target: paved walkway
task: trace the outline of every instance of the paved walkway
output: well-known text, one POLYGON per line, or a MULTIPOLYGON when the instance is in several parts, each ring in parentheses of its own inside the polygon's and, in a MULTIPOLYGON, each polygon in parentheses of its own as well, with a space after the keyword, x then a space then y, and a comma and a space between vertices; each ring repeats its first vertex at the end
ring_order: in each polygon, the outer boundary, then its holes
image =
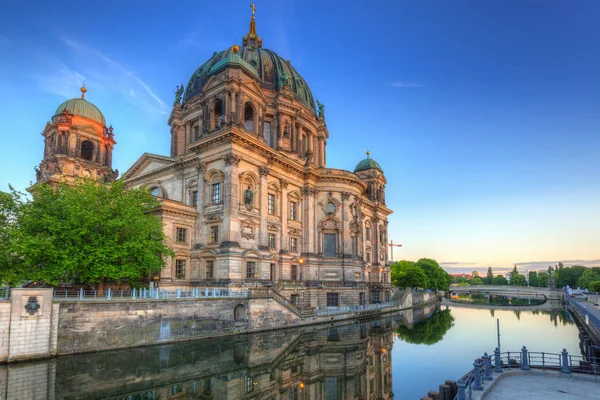
POLYGON ((573 299, 580 304, 586 309, 598 318, 600 319, 600 308, 599 306, 595 306, 594 304, 590 302, 586 302, 585 300, 579 299, 573 299))
POLYGON ((588 399, 600 400, 600 376, 596 382, 592 376, 586 376, 579 379, 579 376, 573 376, 573 380, 567 376, 562 376, 558 373, 533 373, 535 374, 515 375, 508 375, 498 380, 481 398, 487 400, 513 400, 518 399, 549 400, 558 399, 565 400, 588 399))

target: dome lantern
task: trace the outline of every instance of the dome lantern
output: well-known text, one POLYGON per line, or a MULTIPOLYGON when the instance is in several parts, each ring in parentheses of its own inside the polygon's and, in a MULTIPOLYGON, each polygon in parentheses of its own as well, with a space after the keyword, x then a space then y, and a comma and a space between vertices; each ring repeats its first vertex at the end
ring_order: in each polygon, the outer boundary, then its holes
POLYGON ((362 171, 374 169, 379 171, 383 174, 384 172, 381 166, 374 159, 370 158, 370 151, 367 150, 366 154, 367 158, 360 161, 357 165, 354 170, 354 174, 355 173, 362 171))

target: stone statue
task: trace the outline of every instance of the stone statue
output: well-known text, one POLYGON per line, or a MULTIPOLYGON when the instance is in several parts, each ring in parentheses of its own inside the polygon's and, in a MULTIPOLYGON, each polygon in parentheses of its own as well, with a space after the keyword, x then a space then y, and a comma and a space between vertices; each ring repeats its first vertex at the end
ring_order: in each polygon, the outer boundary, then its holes
POLYGON ((279 79, 279 86, 282 88, 289 87, 289 78, 286 72, 284 71, 280 74, 279 79))
POLYGON ((176 91, 174 92, 175 96, 175 103, 180 103, 181 101, 182 96, 184 88, 183 85, 179 86, 178 84, 176 91))
POLYGON ((318 116, 320 117, 324 117, 324 109, 325 107, 323 103, 322 103, 318 100, 316 100, 316 101, 318 108, 318 116))
POLYGON ((308 166, 312 161, 313 157, 313 153, 310 149, 306 151, 305 156, 305 166, 308 166))
POLYGON ((244 193, 244 203, 247 205, 251 205, 252 203, 254 194, 258 191, 252 191, 251 186, 248 186, 244 193))
POLYGON ((39 167, 37 166, 33 169, 35 169, 36 175, 36 180, 39 181, 40 181, 42 177, 42 173, 39 167))

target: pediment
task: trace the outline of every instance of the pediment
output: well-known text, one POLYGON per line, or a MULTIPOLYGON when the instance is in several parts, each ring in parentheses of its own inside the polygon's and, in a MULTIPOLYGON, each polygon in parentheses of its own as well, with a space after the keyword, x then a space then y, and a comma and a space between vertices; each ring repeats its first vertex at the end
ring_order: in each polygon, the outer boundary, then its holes
POLYGON ((151 173, 152 172, 172 165, 177 161, 173 158, 148 153, 144 153, 132 166, 128 171, 124 174, 122 179, 128 180, 151 173))

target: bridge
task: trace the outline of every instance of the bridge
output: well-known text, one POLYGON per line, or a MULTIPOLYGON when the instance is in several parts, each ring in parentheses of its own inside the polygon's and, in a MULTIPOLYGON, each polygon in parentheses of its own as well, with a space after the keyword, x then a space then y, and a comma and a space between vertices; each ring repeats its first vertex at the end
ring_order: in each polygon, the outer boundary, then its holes
POLYGON ((538 287, 516 286, 494 285, 472 285, 468 286, 451 286, 449 290, 449 294, 471 294, 475 293, 482 294, 491 294, 512 296, 525 295, 543 295, 549 300, 561 300, 563 297, 563 291, 559 289, 554 289, 538 287))

